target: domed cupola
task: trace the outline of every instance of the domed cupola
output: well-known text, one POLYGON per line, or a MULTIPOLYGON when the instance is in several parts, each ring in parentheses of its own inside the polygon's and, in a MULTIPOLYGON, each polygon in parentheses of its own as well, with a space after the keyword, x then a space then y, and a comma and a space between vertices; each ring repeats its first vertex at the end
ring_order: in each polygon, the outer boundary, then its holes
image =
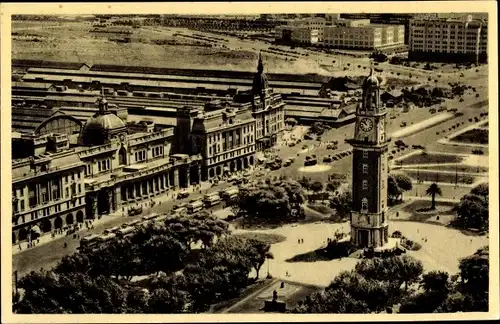
POLYGON ((265 73, 264 72, 264 67, 261 54, 259 53, 258 65, 257 72, 254 76, 252 90, 252 94, 255 95, 263 95, 269 88, 267 77, 265 73))
POLYGON ((117 116, 108 110, 108 104, 105 98, 101 97, 99 101, 99 111, 87 120, 82 130, 80 141, 82 145, 89 146, 102 145, 108 143, 113 137, 117 137, 119 134, 126 133, 127 131, 125 123, 117 116))
POLYGON ((374 87, 378 88, 380 86, 380 82, 378 78, 373 74, 373 69, 370 70, 370 75, 365 79, 364 83, 364 87, 374 87))

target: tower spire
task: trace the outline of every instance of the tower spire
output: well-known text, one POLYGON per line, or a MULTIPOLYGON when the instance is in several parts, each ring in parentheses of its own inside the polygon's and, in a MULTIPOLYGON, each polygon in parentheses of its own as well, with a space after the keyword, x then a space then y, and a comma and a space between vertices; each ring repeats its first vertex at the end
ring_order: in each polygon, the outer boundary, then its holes
POLYGON ((107 110, 107 102, 105 98, 104 89, 102 85, 101 88, 101 93, 99 103, 99 112, 100 114, 104 114, 107 110))
POLYGON ((258 63, 258 67, 257 69, 259 73, 262 73, 264 70, 263 62, 262 57, 261 51, 260 53, 259 51, 258 63))

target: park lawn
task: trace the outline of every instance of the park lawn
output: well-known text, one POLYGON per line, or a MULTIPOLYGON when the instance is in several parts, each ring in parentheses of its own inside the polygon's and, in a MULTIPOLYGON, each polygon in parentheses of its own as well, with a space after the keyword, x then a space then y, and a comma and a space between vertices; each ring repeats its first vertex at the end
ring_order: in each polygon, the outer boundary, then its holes
POLYGON ((454 155, 443 154, 435 153, 426 153, 422 153, 409 156, 398 161, 398 164, 415 164, 438 163, 458 163, 462 162, 464 158, 460 156, 454 155))
POLYGON ((434 220, 438 216, 452 216, 454 217, 456 213, 453 209, 456 203, 436 201, 436 210, 430 210, 431 205, 431 201, 423 200, 419 200, 411 203, 403 207, 401 210, 409 214, 407 218, 412 221, 427 222, 425 221, 434 220))
POLYGON ((333 214, 333 210, 327 206, 322 204, 315 203, 311 203, 311 204, 306 205, 313 210, 324 215, 331 215, 333 214))
POLYGON ((476 168, 475 166, 461 165, 454 166, 448 165, 445 165, 441 166, 435 166, 421 167, 418 169, 423 170, 429 170, 436 171, 434 170, 445 171, 455 171, 459 172, 476 173, 481 173, 488 172, 488 168, 484 167, 477 166, 476 168))
POLYGON ((458 175, 452 174, 446 174, 438 172, 427 171, 407 170, 403 170, 404 173, 414 180, 419 180, 428 182, 447 183, 457 183, 470 184, 474 183, 477 179, 476 177, 470 175, 456 174, 458 175))
POLYGON ((264 243, 273 244, 282 242, 286 240, 286 237, 282 235, 276 234, 265 233, 253 232, 246 232, 242 233, 234 234, 234 236, 238 236, 247 239, 251 239, 263 242, 264 243))
POLYGON ((456 136, 450 139, 451 141, 463 143, 478 144, 488 144, 488 137, 489 133, 488 129, 480 129, 476 128, 467 131, 456 136))

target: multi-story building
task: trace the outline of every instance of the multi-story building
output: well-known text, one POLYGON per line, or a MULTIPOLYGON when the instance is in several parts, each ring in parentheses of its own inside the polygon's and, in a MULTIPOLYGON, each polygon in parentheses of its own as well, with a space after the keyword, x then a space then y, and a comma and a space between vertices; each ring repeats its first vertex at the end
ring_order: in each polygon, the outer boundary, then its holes
POLYGON ((319 33, 318 29, 312 29, 307 26, 300 26, 287 25, 283 26, 277 26, 275 32, 275 38, 277 42, 283 42, 289 44, 295 44, 310 45, 318 43, 319 39, 319 33))
POLYGON ((448 18, 416 19, 411 21, 410 25, 409 48, 409 60, 441 61, 450 62, 469 62, 478 63, 487 61, 487 20, 474 20, 471 14, 461 18, 448 18))
MULTIPOLYGON (((84 124, 78 137, 77 143, 70 145, 69 134, 46 133, 32 136, 29 147, 33 150, 33 156, 12 161, 13 219, 13 243, 28 239, 32 233, 46 233, 73 224, 121 210, 128 206, 147 201, 156 196, 176 188, 189 186, 201 180, 201 155, 170 154, 174 135, 174 128, 156 129, 152 122, 136 124, 130 128, 117 116, 109 111, 107 101, 103 99, 99 101, 99 111, 84 124)), ((31 136, 23 135, 25 142, 31 136)), ((64 120, 67 116, 56 117, 64 120)))
POLYGON ((252 115, 256 120, 255 131, 256 150, 260 150, 271 147, 275 145, 280 134, 284 129, 284 122, 285 104, 282 99, 281 95, 273 92, 269 85, 267 77, 265 73, 261 55, 259 54, 258 68, 253 80, 252 90, 251 91, 252 99, 251 103, 252 115))
POLYGON ((405 29, 403 25, 385 25, 371 24, 369 19, 350 20, 344 19, 335 20, 335 25, 324 27, 324 33, 322 45, 326 47, 337 48, 375 50, 401 46, 404 45, 404 37, 405 29))
POLYGON ((259 55, 258 70, 254 77, 251 91, 241 96, 238 102, 224 103, 217 101, 205 104, 204 109, 188 107, 178 110, 176 133, 176 151, 185 153, 201 155, 203 159, 201 176, 203 180, 211 179, 222 176, 231 172, 245 169, 254 164, 256 152, 273 146, 284 129, 284 103, 280 95, 273 93, 269 87, 261 56, 259 55))
POLYGON ((241 107, 213 107, 217 110, 209 111, 203 111, 196 108, 187 107, 179 111, 179 120, 177 126, 180 132, 182 131, 191 136, 179 137, 180 141, 185 142, 187 148, 189 148, 193 153, 200 154, 203 158, 201 175, 203 180, 209 180, 226 175, 232 172, 246 169, 254 164, 256 148, 256 126, 255 119, 252 115, 251 106, 242 104, 241 107))
MULTIPOLYGON (((12 188, 13 196, 13 230, 12 239, 13 243, 29 239, 32 234, 49 233, 73 224, 125 209, 177 188, 185 188, 193 184, 247 168, 255 163, 255 152, 273 146, 284 129, 284 103, 280 94, 273 93, 265 74, 262 59, 259 55, 258 70, 254 77, 251 89, 243 96, 243 100, 231 102, 223 101, 207 103, 204 107, 188 106, 177 110, 177 121, 173 127, 159 127, 152 121, 127 123, 119 107, 110 105, 103 97, 97 101, 99 110, 84 122, 74 117, 46 107, 36 109, 15 107, 15 111, 23 114, 18 118, 28 118, 25 125, 18 123, 16 136, 13 136, 12 188), (30 110, 38 112, 37 118, 31 118, 30 110)), ((88 99, 88 105, 96 103, 96 99, 88 99)))

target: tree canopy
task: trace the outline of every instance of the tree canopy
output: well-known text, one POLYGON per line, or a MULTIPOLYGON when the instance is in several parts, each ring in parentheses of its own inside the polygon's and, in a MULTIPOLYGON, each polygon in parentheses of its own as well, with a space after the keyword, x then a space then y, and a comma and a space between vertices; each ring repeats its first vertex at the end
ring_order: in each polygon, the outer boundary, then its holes
POLYGON ((305 200, 303 191, 301 186, 298 182, 283 180, 277 180, 261 186, 241 190, 237 200, 239 216, 253 217, 258 218, 265 218, 266 220, 278 222, 297 219, 303 217, 303 211, 301 207, 305 200))
POLYGON ((455 206, 456 216, 455 220, 453 221, 453 225, 462 228, 466 228, 483 230, 487 230, 489 226, 489 208, 488 201, 481 197, 473 194, 468 194, 461 198, 460 202, 455 206))
POLYGON ((14 305, 14 312, 21 313, 163 313, 204 312, 213 304, 239 295, 241 289, 250 284, 249 275, 254 268, 257 276, 266 259, 273 257, 270 251, 270 245, 256 240, 229 236, 227 223, 203 214, 187 217, 169 217, 162 223, 152 223, 139 229, 130 237, 104 244, 95 249, 82 250, 62 259, 52 271, 34 272, 20 279, 18 287, 24 292, 19 302, 14 305), (132 276, 147 275, 146 279, 138 281, 131 281, 132 276), (204 247, 200 249, 193 246, 194 242, 201 242, 204 247))

